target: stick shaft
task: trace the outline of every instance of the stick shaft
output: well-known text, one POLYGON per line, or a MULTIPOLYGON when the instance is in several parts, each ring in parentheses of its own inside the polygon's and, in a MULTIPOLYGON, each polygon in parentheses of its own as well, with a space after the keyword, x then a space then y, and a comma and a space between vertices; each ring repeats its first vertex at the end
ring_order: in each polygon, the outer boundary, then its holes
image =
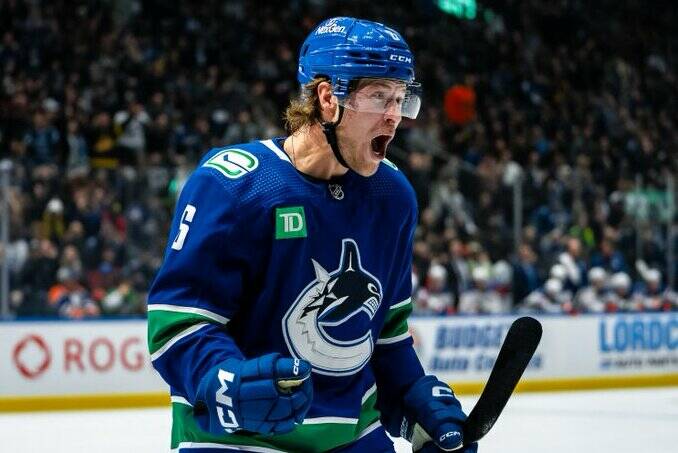
POLYGON ((542 326, 536 319, 529 317, 522 317, 513 322, 503 343, 487 382, 479 399, 469 415, 463 427, 463 436, 465 445, 476 442, 486 435, 493 426, 504 408, 532 357, 540 341, 542 333, 542 326))

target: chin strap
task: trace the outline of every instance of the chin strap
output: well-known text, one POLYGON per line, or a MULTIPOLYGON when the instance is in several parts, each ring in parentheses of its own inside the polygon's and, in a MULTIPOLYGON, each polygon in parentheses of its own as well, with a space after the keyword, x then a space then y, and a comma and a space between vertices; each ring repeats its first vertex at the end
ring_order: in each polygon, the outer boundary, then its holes
POLYGON ((339 124, 343 116, 344 110, 343 106, 339 105, 339 116, 336 122, 321 122, 320 124, 328 142, 333 152, 335 157, 340 164, 346 168, 350 169, 349 165, 345 161, 339 149, 336 132, 336 128, 339 124))

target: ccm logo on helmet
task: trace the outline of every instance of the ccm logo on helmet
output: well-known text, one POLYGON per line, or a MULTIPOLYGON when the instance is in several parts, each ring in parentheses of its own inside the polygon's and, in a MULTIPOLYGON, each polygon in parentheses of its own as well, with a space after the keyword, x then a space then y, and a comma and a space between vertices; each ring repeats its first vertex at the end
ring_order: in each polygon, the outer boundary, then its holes
POLYGON ((391 54, 389 57, 390 61, 395 61, 407 63, 412 63, 412 59, 413 58, 395 54, 391 54))

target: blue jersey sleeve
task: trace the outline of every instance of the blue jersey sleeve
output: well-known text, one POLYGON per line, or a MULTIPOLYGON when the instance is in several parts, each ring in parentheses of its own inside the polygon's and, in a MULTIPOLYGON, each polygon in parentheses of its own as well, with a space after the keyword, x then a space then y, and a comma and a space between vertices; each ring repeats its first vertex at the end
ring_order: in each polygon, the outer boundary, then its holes
POLYGON ((394 300, 392 300, 371 361, 377 385, 377 406, 381 413, 381 422, 390 434, 400 436, 400 427, 404 414, 402 398, 412 384, 425 374, 413 347, 413 340, 409 332, 407 320, 413 309, 411 297, 412 290, 411 279, 414 235, 416 227, 416 201, 412 198, 411 203, 412 208, 406 219, 406 227, 401 235, 401 243, 397 246, 402 252, 396 267, 399 271, 394 300))
POLYGON ((189 179, 178 200, 163 264, 150 290, 148 300, 148 343, 153 365, 173 391, 193 403, 199 381, 210 368, 229 357, 243 358, 243 355, 227 332, 229 321, 237 310, 242 294, 250 257, 238 245, 236 217, 240 213, 236 200, 237 195, 225 189, 223 180, 210 169, 201 166, 189 179))

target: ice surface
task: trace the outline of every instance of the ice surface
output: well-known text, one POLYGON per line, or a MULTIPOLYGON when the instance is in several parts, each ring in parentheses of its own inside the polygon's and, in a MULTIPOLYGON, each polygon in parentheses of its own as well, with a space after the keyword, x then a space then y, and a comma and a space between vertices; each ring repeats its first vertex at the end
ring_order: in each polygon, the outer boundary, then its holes
MULTIPOLYGON (((678 453, 678 387, 662 389, 646 389, 559 393, 526 393, 514 395, 494 428, 480 443, 480 453, 518 453, 535 452, 562 453, 585 452, 610 453, 678 453)), ((169 452, 170 410, 160 409, 54 412, 14 414, 0 414, 0 450, 4 453, 29 453, 36 452, 65 453, 81 452, 110 453, 133 452, 169 452)), ((396 443, 398 453, 409 451, 409 445, 397 438, 396 443)), ((462 397, 463 407, 468 411, 475 401, 475 397, 462 397)))

